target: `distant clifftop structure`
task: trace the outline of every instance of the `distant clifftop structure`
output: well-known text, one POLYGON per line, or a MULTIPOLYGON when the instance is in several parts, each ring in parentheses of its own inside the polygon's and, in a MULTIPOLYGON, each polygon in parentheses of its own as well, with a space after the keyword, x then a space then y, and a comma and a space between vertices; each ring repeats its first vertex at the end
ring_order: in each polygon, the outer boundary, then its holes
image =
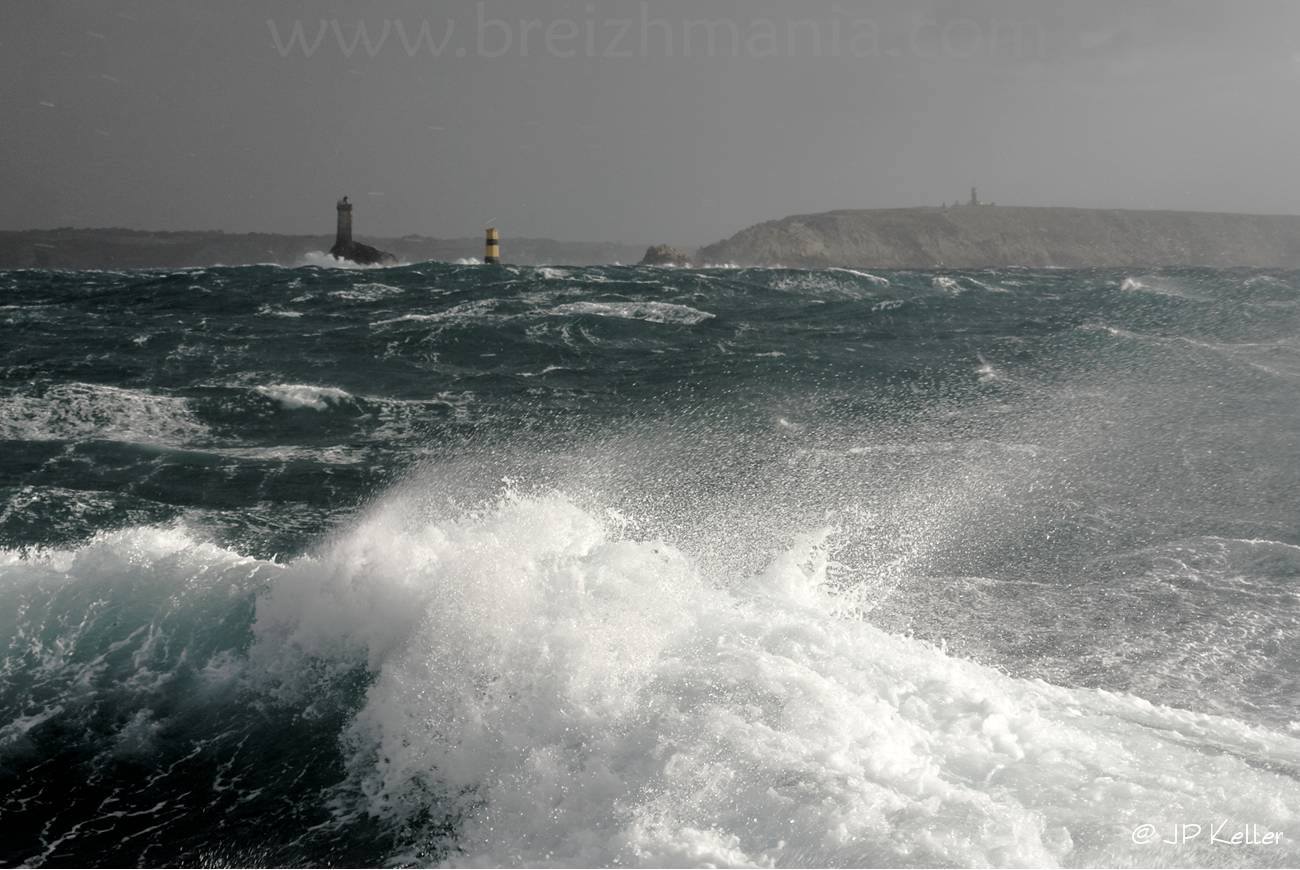
POLYGON ((333 257, 363 265, 396 265, 398 261, 393 254, 353 241, 352 213, 353 207, 346 194, 337 203, 337 219, 335 243, 329 252, 333 257))
POLYGON ((977 188, 973 186, 970 189, 969 199, 965 202, 955 199, 950 207, 946 200, 941 205, 941 209, 971 207, 988 207, 995 206, 996 202, 983 202, 979 200, 977 188))

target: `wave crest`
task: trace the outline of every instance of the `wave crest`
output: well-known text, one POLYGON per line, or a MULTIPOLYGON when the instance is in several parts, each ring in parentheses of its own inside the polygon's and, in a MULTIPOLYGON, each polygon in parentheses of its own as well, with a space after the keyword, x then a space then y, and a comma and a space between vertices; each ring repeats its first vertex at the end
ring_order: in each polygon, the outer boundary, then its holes
MULTIPOLYGON (((808 534, 750 579, 706 578, 692 556, 662 541, 631 539, 625 522, 586 510, 560 493, 506 497, 493 507, 447 520, 422 519, 418 498, 390 500, 319 556, 292 566, 258 604, 254 657, 283 675, 301 671, 301 658, 362 656, 375 676, 348 736, 358 793, 367 812, 409 825, 433 812, 457 821, 453 853, 461 863, 658 864, 1034 864, 1155 860, 1159 852, 1133 846, 1125 828, 1136 819, 1233 818, 1280 826, 1278 794, 1299 795, 1300 741, 1232 721, 1154 706, 1137 698, 1021 680, 840 615, 840 602, 826 587, 828 531, 808 534)), ((440 840, 433 824, 423 845, 440 840)))
POLYGON ((256 387, 256 392, 265 397, 277 402, 286 410, 299 410, 303 409, 323 411, 332 406, 352 399, 353 395, 340 388, 297 384, 275 384, 256 387))
POLYGON ((715 317, 712 313, 678 304, 653 301, 633 302, 605 302, 584 301, 563 304, 550 309, 549 314, 557 316, 582 315, 630 319, 663 324, 695 325, 715 317))

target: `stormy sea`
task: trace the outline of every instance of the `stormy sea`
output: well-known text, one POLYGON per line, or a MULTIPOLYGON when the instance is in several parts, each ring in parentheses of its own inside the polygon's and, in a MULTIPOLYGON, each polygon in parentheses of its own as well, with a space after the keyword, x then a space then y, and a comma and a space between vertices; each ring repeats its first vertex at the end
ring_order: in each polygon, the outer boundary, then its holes
POLYGON ((916 271, 515 267, 426 263, 383 269, 259 266, 161 271, 0 271, 0 865, 479 865, 1296 866, 1300 850, 1300 273, 1184 269, 1150 273, 1078 270, 916 271))

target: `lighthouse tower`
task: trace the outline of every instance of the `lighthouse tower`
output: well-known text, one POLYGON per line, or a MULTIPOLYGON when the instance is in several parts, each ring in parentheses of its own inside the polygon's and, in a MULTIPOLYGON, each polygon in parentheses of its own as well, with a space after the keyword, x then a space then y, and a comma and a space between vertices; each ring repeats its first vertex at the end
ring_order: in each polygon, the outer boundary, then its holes
POLYGON ((336 239, 334 248, 341 250, 351 245, 353 240, 352 231, 352 205, 346 195, 337 202, 337 222, 336 239))
POLYGON ((397 259, 390 253, 382 251, 365 244, 353 242, 352 219, 353 206, 345 195, 337 203, 337 221, 336 240, 329 253, 336 258, 353 262, 363 265, 397 265, 397 259))

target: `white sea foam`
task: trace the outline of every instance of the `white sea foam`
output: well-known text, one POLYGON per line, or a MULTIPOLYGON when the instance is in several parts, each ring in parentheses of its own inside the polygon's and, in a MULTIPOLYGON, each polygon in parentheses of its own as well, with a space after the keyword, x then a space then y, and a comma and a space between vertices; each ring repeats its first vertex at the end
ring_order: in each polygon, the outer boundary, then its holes
POLYGON ((336 298, 352 301, 376 301, 392 295, 398 295, 404 292, 401 288, 376 282, 354 284, 351 288, 333 291, 330 295, 336 298))
POLYGON ((976 372, 982 382, 989 382, 1003 380, 1003 375, 998 370, 982 356, 978 356, 980 364, 976 372))
POLYGON ((520 372, 518 376, 526 378, 532 378, 544 376, 548 374, 560 371, 566 371, 570 370, 567 366, 549 365, 541 370, 534 372, 520 372))
POLYGON ((351 394, 341 388, 298 384, 275 384, 256 387, 256 392, 272 400, 280 403, 285 409, 292 410, 306 409, 322 411, 331 406, 353 398, 351 394))
POLYGON ((1018 442, 998 442, 985 439, 973 439, 966 441, 940 441, 918 440, 902 442, 887 442, 855 446, 847 449, 847 455, 894 454, 916 456, 955 454, 1013 453, 1034 456, 1040 455, 1044 449, 1041 445, 1018 442))
POLYGON ((585 301, 563 304, 555 307, 544 313, 555 316, 586 315, 630 319, 663 324, 695 325, 716 316, 711 313, 683 305, 653 301, 637 302, 596 302, 585 301))
POLYGON ((39 394, 16 393, 0 396, 0 440, 102 440, 162 444, 183 444, 202 438, 209 431, 194 415, 184 398, 98 384, 70 383, 53 386, 39 394))
POLYGON ((1147 334, 1136 332, 1102 322, 1090 321, 1080 325, 1078 329, 1088 332, 1103 332, 1113 337, 1122 338, 1138 341, 1161 343, 1167 341, 1164 338, 1147 334))
MULTIPOLYGON (((327 252, 317 251, 307 252, 295 265, 296 267, 309 266, 320 268, 351 270, 366 270, 392 268, 394 264, 375 264, 365 265, 346 260, 337 259, 327 252)), ((396 265, 409 265, 404 262, 396 265)))
POLYGON ((1161 276, 1143 276, 1139 278, 1131 277, 1125 277, 1118 287, 1122 291, 1147 293, 1197 302, 1205 302, 1209 301, 1206 297, 1190 292, 1174 283, 1171 279, 1161 276))
POLYGON ((845 273, 866 279, 877 286, 886 287, 891 286, 891 282, 886 278, 862 271, 847 268, 831 267, 828 271, 845 273))
POLYGON ((1293 291, 1294 289, 1288 281, 1280 277, 1272 275, 1263 274, 1252 276, 1244 281, 1245 287, 1252 287, 1263 286, 1284 289, 1293 291))
POLYGON ((452 862, 473 865, 980 865, 1294 863, 1300 856, 1294 841, 1260 851, 1134 844, 1135 826, 1212 819, 1285 831, 1295 826, 1300 798, 1300 740, 1231 720, 1154 706, 1138 698, 1017 679, 845 616, 826 584, 828 530, 804 535, 752 577, 706 577, 694 557, 660 540, 627 538, 628 518, 603 517, 558 494, 506 498, 494 507, 443 520, 423 515, 416 492, 387 499, 332 545, 277 572, 258 605, 252 663, 284 691, 306 690, 307 663, 364 659, 375 676, 347 737, 358 797, 367 811, 391 821, 417 824, 427 810, 458 816, 452 862))
MULTIPOLYGON (((169 615, 181 612, 195 618, 197 600, 207 598, 211 615, 220 617, 238 595, 251 595, 282 567, 241 555, 200 540, 189 528, 181 527, 139 527, 100 533, 82 547, 66 550, 0 550, 0 634, 12 638, 31 632, 31 657, 0 663, 0 685, 5 685, 11 667, 21 662, 26 679, 64 688, 60 700, 80 705, 102 684, 107 658, 125 648, 134 664, 129 678, 112 685, 112 693, 124 697, 139 695, 148 699, 126 705, 144 711, 180 670, 195 666, 201 679, 217 678, 217 663, 188 658, 188 650, 173 658, 168 647, 172 640, 162 625, 169 615), (112 631, 120 616, 124 625, 131 625, 130 609, 142 608, 147 615, 143 623, 123 632, 110 647, 103 647, 103 632, 112 631), (61 623, 59 587, 73 587, 82 598, 74 604, 62 629, 48 634, 45 630, 61 623)), ((119 752, 139 749, 148 729, 128 720, 119 731, 119 752)), ((23 696, 16 686, 6 702, 23 696)))
MULTIPOLYGON (((236 683, 312 708, 322 675, 368 666, 372 682, 343 739, 353 798, 341 797, 341 812, 358 808, 435 839, 442 815, 454 816, 452 864, 822 866, 1295 865, 1300 851, 1290 837, 1273 847, 1134 843, 1140 825, 1223 824, 1229 833, 1248 825, 1290 833, 1300 805, 1300 738, 1222 718, 1155 706, 1136 697, 1018 679, 854 619, 827 583, 833 530, 793 534, 765 568, 750 576, 709 576, 696 556, 636 531, 636 518, 580 506, 560 493, 506 496, 495 504, 441 518, 422 507, 428 493, 413 487, 392 493, 330 544, 284 564, 244 557, 181 528, 138 528, 102 534, 79 549, 0 553, 0 627, 15 636, 41 609, 10 606, 25 601, 47 606, 60 586, 77 589, 77 601, 111 600, 123 590, 160 613, 133 642, 141 661, 132 680, 112 691, 151 697, 172 677, 166 614, 189 609, 200 622, 247 595, 260 595, 248 658, 226 650, 184 662, 214 692, 236 683)), ((107 629, 107 616, 93 607, 61 625, 59 637, 43 641, 31 675, 90 692, 104 661, 85 656, 80 633, 107 629)), ((139 714, 120 724, 113 752, 148 757, 158 722, 139 714)), ((60 709, 29 709, 0 731, 0 743, 18 740, 60 709)), ((418 854, 398 854, 392 861, 423 863, 418 854)))
POLYGON ((958 281, 948 276, 939 275, 932 277, 931 286, 951 294, 957 294, 963 292, 963 288, 958 281))
POLYGON ((289 310, 276 308, 268 305, 263 305, 257 312, 259 315, 272 316, 295 319, 304 316, 304 312, 295 310, 289 310))
MULTIPOLYGON (((795 270, 778 274, 772 278, 771 285, 774 289, 798 293, 806 297, 813 296, 808 301, 815 303, 821 303, 826 300, 818 297, 845 298, 861 298, 872 291, 865 291, 860 281, 848 280, 841 276, 865 277, 869 274, 849 269, 831 268, 819 270, 795 270)), ((874 287, 889 287, 889 282, 884 278, 870 282, 874 287)))
POLYGON ((1000 293, 1010 293, 1006 288, 984 282, 970 276, 966 276, 965 280, 978 287, 989 292, 1000 293))
POLYGON ((406 322, 455 322, 478 321, 503 317, 492 313, 502 302, 497 299, 481 299, 457 304, 445 310, 426 314, 413 313, 374 322, 370 326, 377 327, 406 322))
POLYGON ((260 447, 214 447, 201 451, 217 456, 238 458, 261 462, 274 461, 282 462, 293 461, 305 461, 327 465, 353 465, 367 461, 370 457, 366 447, 342 446, 320 447, 300 447, 279 445, 260 447))
POLYGON ((1181 336, 1178 341, 1196 347, 1212 351, 1278 378, 1291 379, 1300 378, 1300 346, 1287 341, 1220 343, 1201 341, 1181 336))

